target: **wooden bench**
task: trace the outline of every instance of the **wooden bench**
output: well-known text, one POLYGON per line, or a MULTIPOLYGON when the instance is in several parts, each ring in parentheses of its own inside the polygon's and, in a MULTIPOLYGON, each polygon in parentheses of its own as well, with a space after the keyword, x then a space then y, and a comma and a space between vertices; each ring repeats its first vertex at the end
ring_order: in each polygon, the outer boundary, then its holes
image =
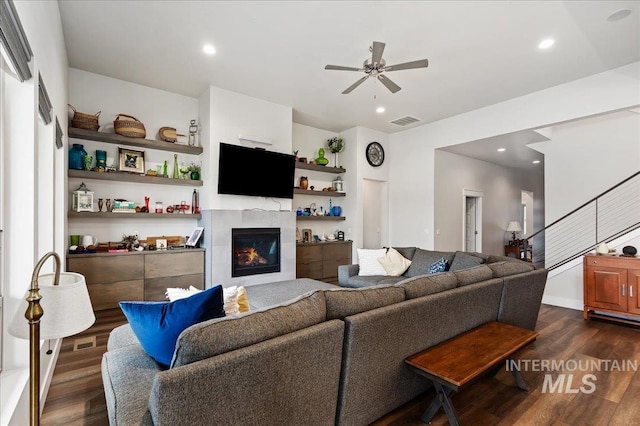
MULTIPOLYGON (((499 322, 489 322, 417 354, 410 356, 405 361, 413 370, 431 380, 436 391, 437 395, 420 419, 425 422, 430 422, 442 405, 450 424, 454 426, 459 424, 457 416, 449 398, 450 394, 495 367, 500 363, 510 358, 512 354, 535 340, 540 333, 499 322)), ((510 369, 520 389, 528 391, 526 384, 514 362, 510 369)))

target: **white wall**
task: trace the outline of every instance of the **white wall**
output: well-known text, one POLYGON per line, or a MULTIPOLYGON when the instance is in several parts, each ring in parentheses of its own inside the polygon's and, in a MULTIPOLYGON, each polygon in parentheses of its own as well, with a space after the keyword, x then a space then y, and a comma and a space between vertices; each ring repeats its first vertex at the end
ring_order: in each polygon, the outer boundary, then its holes
POLYGON ((638 88, 640 77, 640 61, 626 66, 520 97, 433 123, 389 135, 392 159, 390 173, 390 216, 391 220, 390 241, 392 245, 415 245, 427 248, 434 248, 435 195, 433 182, 435 160, 434 149, 526 129, 533 129, 597 114, 640 105, 640 92, 638 88))
MULTIPOLYGON (((61 203, 50 203, 37 197, 38 191, 51 190, 51 186, 38 177, 37 167, 42 166, 40 177, 46 176, 58 182, 64 182, 66 154, 64 149, 41 148, 38 144, 54 142, 56 115, 64 129, 67 119, 67 58, 57 2, 32 1, 14 3, 34 55, 31 63, 32 79, 21 84, 7 76, 5 85, 7 103, 3 105, 3 165, 1 169, 4 195, 3 216, 2 282, 1 292, 4 297, 2 339, 3 349, 0 379, 0 424, 22 425, 28 423, 28 342, 10 336, 5 330, 16 312, 23 311, 26 305, 23 299, 30 282, 32 271, 40 253, 51 250, 64 254, 66 206, 61 203), (47 125, 39 124, 37 103, 38 95, 38 73, 42 74, 52 105, 53 122, 47 125), (54 226, 53 238, 37 239, 37 225, 39 221, 54 226), (45 157, 36 158, 38 151, 45 157)), ((41 395, 45 395, 55 362, 59 342, 53 342, 54 355, 41 354, 41 395)), ((61 184, 55 187, 55 198, 64 200, 66 192, 61 184)), ((41 271, 52 271, 52 261, 48 261, 41 271)))
POLYGON ((552 128, 552 132, 548 135, 551 140, 534 144, 537 149, 545 154, 546 204, 546 222, 550 223, 566 214, 628 177, 640 170, 640 114, 624 111, 614 113, 575 122, 552 128))
POLYGON ((217 194, 218 176, 219 142, 227 143, 241 146, 266 148, 271 151, 292 154, 292 108, 210 86, 200 97, 200 105, 209 103, 209 117, 203 117, 202 139, 208 136, 203 157, 208 163, 203 166, 203 178, 207 190, 202 193, 200 200, 202 209, 222 209, 233 210, 254 209, 290 211, 292 205, 291 200, 260 197, 221 194, 217 194), (274 143, 268 146, 239 140, 239 135, 270 139, 274 143))
MULTIPOLYGON (((94 114, 101 110, 99 131, 113 133, 113 122, 119 113, 131 115, 143 122, 147 133, 146 139, 156 139, 159 128, 165 126, 176 127, 177 133, 188 134, 189 120, 199 118, 198 99, 172 93, 76 69, 69 68, 69 103, 81 112, 94 114)), ((74 219, 69 221, 69 234, 94 235, 102 242, 121 240, 123 234, 137 234, 141 240, 150 236, 174 235, 189 236, 196 225, 196 220, 168 219, 148 221, 123 217, 122 219, 106 221, 101 219, 74 219)), ((98 211, 97 198, 121 198, 136 202, 140 206, 144 206, 144 197, 149 195, 151 210, 157 201, 163 202, 164 207, 184 201, 191 205, 192 189, 198 189, 202 195, 210 188, 206 187, 173 186, 148 184, 143 185, 127 182, 89 180, 84 183, 94 192, 94 211, 98 211)), ((95 149, 107 150, 107 165, 118 164, 118 145, 75 139, 69 142, 82 144, 89 155, 95 156, 95 149)), ((169 166, 168 173, 172 175, 174 159, 173 152, 145 149, 145 169, 153 169, 166 160, 169 166)), ((204 156, 178 154, 178 164, 204 161, 204 156)), ((69 178, 69 191, 77 189, 83 179, 69 178)), ((203 176, 211 172, 203 167, 203 176)))
POLYGON ((504 256, 505 230, 510 220, 521 220, 521 190, 531 191, 543 200, 543 176, 539 174, 524 173, 519 170, 505 167, 436 149, 435 156, 435 228, 434 249, 448 251, 463 250, 464 206, 464 189, 483 192, 482 209, 482 252, 504 256))

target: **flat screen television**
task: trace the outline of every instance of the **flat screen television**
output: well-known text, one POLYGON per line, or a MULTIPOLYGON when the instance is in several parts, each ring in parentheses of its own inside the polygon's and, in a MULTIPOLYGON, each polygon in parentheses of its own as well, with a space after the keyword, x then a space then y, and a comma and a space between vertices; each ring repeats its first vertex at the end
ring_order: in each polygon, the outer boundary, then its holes
POLYGON ((293 155, 223 143, 220 143, 218 183, 218 194, 227 194, 270 197, 293 199, 293 194, 295 163, 295 159, 293 155))

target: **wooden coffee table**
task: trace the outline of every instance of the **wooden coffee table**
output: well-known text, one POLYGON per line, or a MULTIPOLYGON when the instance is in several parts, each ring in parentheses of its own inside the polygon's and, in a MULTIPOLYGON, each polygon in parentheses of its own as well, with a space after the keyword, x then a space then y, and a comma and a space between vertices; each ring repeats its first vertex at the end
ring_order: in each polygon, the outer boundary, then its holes
MULTIPOLYGON (((449 398, 450 394, 490 370, 506 359, 510 359, 512 354, 535 340, 540 333, 503 323, 497 322, 489 322, 408 358, 404 361, 417 373, 430 379, 433 384, 437 394, 429 407, 421 418, 422 422, 430 422, 442 405, 451 425, 460 425, 457 416, 449 398)), ((528 392, 527 387, 519 371, 515 365, 511 365, 511 371, 519 388, 528 392)))

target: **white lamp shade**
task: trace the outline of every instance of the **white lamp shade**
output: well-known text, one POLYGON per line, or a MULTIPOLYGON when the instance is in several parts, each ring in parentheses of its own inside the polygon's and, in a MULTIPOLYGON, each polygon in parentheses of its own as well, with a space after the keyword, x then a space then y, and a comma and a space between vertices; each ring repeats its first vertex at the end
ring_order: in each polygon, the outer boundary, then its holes
MULTIPOLYGON (((95 316, 93 311, 84 276, 73 272, 61 272, 58 285, 53 285, 54 279, 54 274, 46 274, 38 276, 38 286, 41 297, 40 304, 43 311, 43 315, 40 321, 40 338, 44 340, 61 338, 71 336, 87 329, 95 322, 95 316)), ((28 305, 27 300, 23 300, 9 328, 9 333, 17 338, 29 339, 29 327, 28 322, 24 315, 28 305)))
POLYGON ((508 225, 507 230, 509 232, 520 232, 522 231, 522 227, 520 226, 519 222, 515 221, 510 221, 508 225))

